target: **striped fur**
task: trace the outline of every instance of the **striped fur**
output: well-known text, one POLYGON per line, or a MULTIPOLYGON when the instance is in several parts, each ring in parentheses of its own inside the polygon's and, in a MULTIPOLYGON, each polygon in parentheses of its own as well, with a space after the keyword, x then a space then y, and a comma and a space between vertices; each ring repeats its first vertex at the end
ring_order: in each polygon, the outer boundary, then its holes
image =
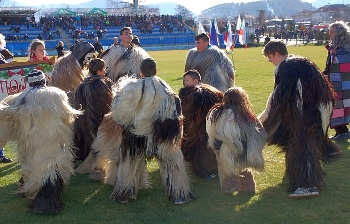
POLYGON ((165 82, 158 77, 154 77, 138 79, 132 77, 123 79, 116 90, 116 94, 112 107, 112 115, 114 120, 124 128, 124 132, 121 147, 121 159, 117 169, 117 179, 114 190, 111 197, 115 200, 122 201, 137 197, 136 196, 141 187, 147 187, 147 177, 145 168, 146 164, 146 158, 156 157, 158 162, 162 179, 166 187, 166 192, 169 198, 175 199, 181 197, 185 199, 193 198, 190 190, 189 181, 180 147, 180 143, 182 135, 182 116, 179 98, 165 82), (145 139, 144 144, 139 143, 136 149, 129 139, 139 139, 145 139))

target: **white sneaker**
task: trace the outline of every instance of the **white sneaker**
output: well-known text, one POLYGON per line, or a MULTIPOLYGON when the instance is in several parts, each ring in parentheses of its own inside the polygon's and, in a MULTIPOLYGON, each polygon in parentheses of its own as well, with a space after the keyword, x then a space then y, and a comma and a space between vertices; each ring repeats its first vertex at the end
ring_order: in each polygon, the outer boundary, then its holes
POLYGON ((290 196, 287 197, 292 198, 298 198, 314 196, 320 195, 319 194, 316 187, 312 187, 314 188, 297 188, 295 192, 288 195, 290 196))

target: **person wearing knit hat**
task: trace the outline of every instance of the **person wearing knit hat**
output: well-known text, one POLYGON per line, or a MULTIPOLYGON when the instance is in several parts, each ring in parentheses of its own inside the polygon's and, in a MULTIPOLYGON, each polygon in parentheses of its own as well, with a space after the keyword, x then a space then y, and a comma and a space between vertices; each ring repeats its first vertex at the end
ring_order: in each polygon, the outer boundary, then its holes
POLYGON ((21 177, 18 183, 19 188, 16 192, 32 200, 31 210, 35 213, 48 214, 58 214, 63 208, 63 203, 61 197, 65 184, 67 184, 71 176, 74 172, 74 155, 72 151, 73 143, 73 123, 76 117, 83 112, 76 110, 70 106, 67 94, 62 90, 56 87, 50 86, 46 86, 45 75, 41 70, 34 69, 25 78, 30 87, 25 89, 20 93, 7 96, 4 100, 0 102, 0 128, 2 131, 0 137, 0 148, 4 146, 9 140, 17 142, 18 159, 21 169, 20 173, 21 177))

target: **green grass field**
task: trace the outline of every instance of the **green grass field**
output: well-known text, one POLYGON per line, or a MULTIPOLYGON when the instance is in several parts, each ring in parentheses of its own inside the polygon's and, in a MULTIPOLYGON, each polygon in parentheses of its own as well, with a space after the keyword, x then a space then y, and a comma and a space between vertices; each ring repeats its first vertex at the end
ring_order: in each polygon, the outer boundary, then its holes
MULTIPOLYGON (((71 178, 69 185, 64 190, 63 199, 65 206, 63 211, 55 216, 45 216, 31 213, 28 208, 30 201, 13 193, 17 189, 16 182, 19 178, 19 171, 20 167, 18 163, 0 164, 0 223, 165 223, 189 223, 193 224, 214 223, 336 223, 349 223, 350 211, 350 196, 348 192, 350 183, 350 155, 348 142, 340 145, 345 155, 336 161, 323 165, 327 187, 321 191, 318 197, 303 199, 289 199, 286 191, 287 182, 284 178, 285 167, 284 156, 277 147, 265 147, 264 156, 266 163, 264 172, 260 173, 254 172, 258 191, 255 195, 241 193, 232 195, 223 193, 217 180, 208 181, 197 178, 192 175, 192 190, 197 199, 180 206, 176 205, 165 196, 165 189, 161 182, 158 167, 154 160, 147 166, 152 178, 152 188, 139 193, 137 200, 132 200, 127 204, 120 204, 109 199, 113 187, 88 179, 87 175, 77 174, 71 178)), ((233 59, 237 71, 235 84, 244 88, 248 94, 257 114, 263 111, 268 96, 273 88, 273 74, 274 66, 261 56, 261 48, 238 48, 229 57, 233 59)), ((170 84, 176 93, 182 86, 182 77, 187 51, 160 51, 158 52, 149 52, 152 57, 156 59, 158 66, 158 75, 170 84)), ((323 46, 292 46, 288 48, 290 53, 306 56, 316 63, 320 68, 324 68, 327 52, 323 46)), ((15 159, 14 144, 7 144, 6 149, 7 156, 15 159)))

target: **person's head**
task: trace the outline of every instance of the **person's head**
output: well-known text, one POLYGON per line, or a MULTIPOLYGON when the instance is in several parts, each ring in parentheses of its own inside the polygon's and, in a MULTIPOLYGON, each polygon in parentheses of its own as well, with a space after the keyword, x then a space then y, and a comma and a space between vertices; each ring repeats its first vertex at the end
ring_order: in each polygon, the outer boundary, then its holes
POLYGON ((114 37, 113 40, 113 44, 120 44, 119 41, 118 37, 114 37))
POLYGON ((280 64, 281 61, 285 60, 288 56, 288 51, 286 46, 282 40, 270 40, 265 46, 263 50, 263 55, 269 59, 269 63, 270 62, 276 66, 280 64))
POLYGON ((202 34, 198 34, 195 38, 195 42, 196 46, 198 52, 202 52, 206 50, 208 48, 209 44, 209 36, 205 33, 200 33, 202 34))
POLYGON ((343 48, 350 45, 350 27, 347 25, 342 21, 338 21, 329 25, 329 34, 331 42, 334 46, 336 48, 343 48))
POLYGON ((143 60, 142 61, 140 66, 141 76, 142 77, 148 77, 155 76, 157 72, 157 70, 156 61, 152 58, 147 58, 143 60))
POLYGON ((106 64, 104 60, 99 58, 93 58, 89 63, 89 72, 93 75, 97 75, 104 76, 106 72, 106 64))
POLYGON ((122 45, 125 46, 125 47, 130 45, 132 41, 133 37, 132 33, 132 29, 129 27, 123 27, 120 31, 120 38, 122 42, 122 45))
POLYGON ((4 48, 6 46, 6 42, 5 37, 4 35, 0 34, 0 48, 4 48))
POLYGON ((98 43, 99 39, 98 41, 98 37, 94 37, 94 43, 98 43))
POLYGON ((64 45, 63 41, 59 41, 58 45, 60 46, 64 46, 64 45))
POLYGON ((201 77, 200 73, 196 70, 192 69, 194 70, 189 70, 184 73, 183 78, 183 85, 186 87, 195 86, 200 84, 201 82, 201 77))
POLYGON ((46 55, 45 42, 39 39, 34 39, 30 44, 29 49, 28 47, 28 52, 29 58, 33 58, 34 54, 38 60, 43 60, 46 55))
POLYGON ((46 82, 45 81, 45 74, 40 70, 34 69, 27 75, 25 79, 29 84, 30 87, 34 87, 45 86, 46 82))

